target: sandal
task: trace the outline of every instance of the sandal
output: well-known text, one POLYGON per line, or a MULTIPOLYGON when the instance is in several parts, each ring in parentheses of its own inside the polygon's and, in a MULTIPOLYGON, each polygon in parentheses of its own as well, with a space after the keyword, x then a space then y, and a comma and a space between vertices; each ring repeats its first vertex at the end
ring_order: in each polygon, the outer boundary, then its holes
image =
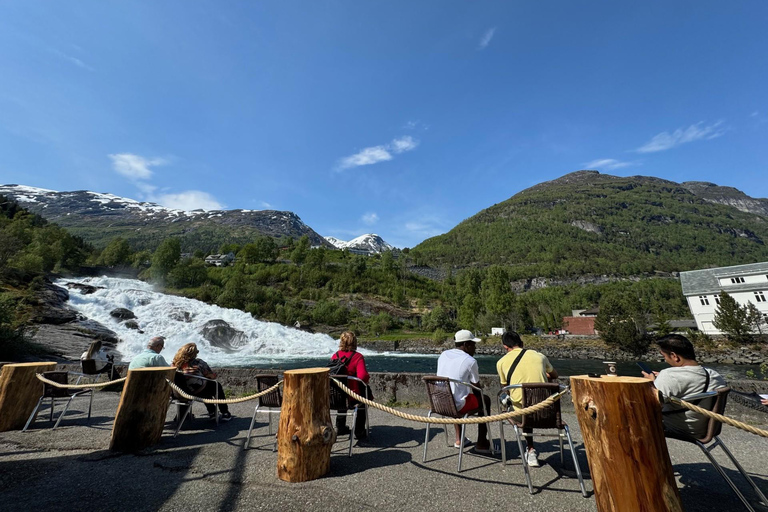
MULTIPOLYGON (((473 445, 474 443, 470 440, 465 438, 464 442, 464 446, 465 448, 473 445)), ((454 444, 454 448, 460 448, 461 446, 459 442, 455 442, 454 444)))

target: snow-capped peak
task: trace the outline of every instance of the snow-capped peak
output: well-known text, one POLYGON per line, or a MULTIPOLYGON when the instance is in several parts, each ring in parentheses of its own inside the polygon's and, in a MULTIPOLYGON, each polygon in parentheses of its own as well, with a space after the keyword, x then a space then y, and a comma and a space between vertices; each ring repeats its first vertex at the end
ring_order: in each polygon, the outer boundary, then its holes
POLYGON ((385 251, 392 250, 393 246, 386 242, 379 236, 375 234, 364 234, 350 241, 345 241, 332 237, 324 237, 330 244, 339 249, 348 249, 352 251, 371 254, 378 253, 385 251))

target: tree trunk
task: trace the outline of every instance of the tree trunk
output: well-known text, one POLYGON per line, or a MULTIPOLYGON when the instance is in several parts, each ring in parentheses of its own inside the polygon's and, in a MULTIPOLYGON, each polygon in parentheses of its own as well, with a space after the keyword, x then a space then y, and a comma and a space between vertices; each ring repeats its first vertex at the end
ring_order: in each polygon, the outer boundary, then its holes
POLYGON ((36 362, 32 363, 13 363, 5 364, 0 371, 0 432, 22 429, 43 393, 44 387, 43 383, 36 378, 36 374, 54 370, 57 363, 53 362, 36 362))
POLYGON ((109 450, 125 452, 134 452, 153 445, 159 442, 163 431, 168 406, 170 399, 170 388, 165 379, 173 380, 176 369, 172 367, 152 367, 129 370, 118 408, 112 431, 109 450))
POLYGON ((588 459, 598 511, 632 512, 683 511, 662 427, 661 410, 657 393, 650 380, 633 377, 614 377, 592 378, 584 376, 570 378, 573 399, 588 459))
POLYGON ((278 432, 278 453, 277 476, 282 480, 290 482, 302 482, 316 479, 326 474, 330 468, 330 453, 336 437, 331 421, 329 405, 329 368, 310 368, 284 371, 283 401, 278 432))

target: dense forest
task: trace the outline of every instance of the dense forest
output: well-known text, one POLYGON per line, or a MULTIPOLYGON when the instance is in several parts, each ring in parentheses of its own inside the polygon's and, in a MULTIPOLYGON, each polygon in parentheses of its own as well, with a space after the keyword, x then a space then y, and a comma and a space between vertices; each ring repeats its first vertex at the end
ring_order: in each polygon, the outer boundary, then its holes
POLYGON ((624 178, 583 171, 532 187, 467 219, 446 234, 426 240, 412 251, 421 262, 431 265, 478 266, 497 264, 507 266, 512 279, 542 276, 615 275, 631 276, 658 271, 679 271, 768 260, 768 218, 757 214, 742 212, 730 206, 708 202, 681 185, 661 179, 637 176, 624 178))

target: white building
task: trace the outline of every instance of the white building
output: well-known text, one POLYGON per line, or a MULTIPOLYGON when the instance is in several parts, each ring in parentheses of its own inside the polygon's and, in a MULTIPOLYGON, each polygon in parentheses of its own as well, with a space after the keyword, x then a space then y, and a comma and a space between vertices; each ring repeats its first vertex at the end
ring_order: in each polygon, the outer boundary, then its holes
POLYGON ((680 279, 683 293, 686 298, 699 330, 707 334, 723 334, 713 324, 715 311, 719 303, 719 295, 722 290, 730 295, 742 306, 750 302, 756 306, 768 321, 768 262, 758 263, 692 271, 680 272, 680 279))

